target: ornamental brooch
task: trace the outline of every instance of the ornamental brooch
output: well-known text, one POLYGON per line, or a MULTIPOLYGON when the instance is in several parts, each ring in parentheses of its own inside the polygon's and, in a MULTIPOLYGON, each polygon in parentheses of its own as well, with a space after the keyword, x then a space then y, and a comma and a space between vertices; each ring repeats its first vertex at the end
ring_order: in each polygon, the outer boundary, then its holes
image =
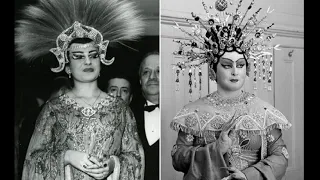
POLYGON ((186 136, 186 138, 188 142, 192 142, 194 139, 193 135, 189 134, 186 136))

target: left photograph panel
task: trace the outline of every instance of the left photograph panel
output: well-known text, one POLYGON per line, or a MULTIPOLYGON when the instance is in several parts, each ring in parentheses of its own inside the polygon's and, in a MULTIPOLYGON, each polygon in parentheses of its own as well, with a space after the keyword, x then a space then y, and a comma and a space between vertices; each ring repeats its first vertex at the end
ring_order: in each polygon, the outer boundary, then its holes
POLYGON ((159 0, 22 0, 15 0, 14 54, 15 62, 15 95, 14 156, 15 180, 55 180, 59 179, 74 180, 93 180, 100 179, 117 180, 124 179, 147 180, 159 179, 160 110, 159 101, 160 97, 159 38, 159 0))

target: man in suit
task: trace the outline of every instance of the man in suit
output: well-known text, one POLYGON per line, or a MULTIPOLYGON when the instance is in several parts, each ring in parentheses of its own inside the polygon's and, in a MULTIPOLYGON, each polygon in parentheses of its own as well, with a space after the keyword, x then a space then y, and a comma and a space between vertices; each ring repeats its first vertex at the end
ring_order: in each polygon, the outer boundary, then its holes
POLYGON ((137 102, 137 104, 132 107, 137 123, 138 133, 143 145, 145 156, 145 180, 159 180, 159 159, 160 123, 159 93, 159 52, 150 52, 144 56, 140 65, 139 70, 139 79, 141 87, 141 100, 137 102))
POLYGON ((108 81, 104 91, 114 95, 115 96, 119 97, 123 100, 129 105, 131 103, 133 94, 129 77, 128 77, 125 75, 121 74, 117 74, 117 75, 112 76, 108 81))

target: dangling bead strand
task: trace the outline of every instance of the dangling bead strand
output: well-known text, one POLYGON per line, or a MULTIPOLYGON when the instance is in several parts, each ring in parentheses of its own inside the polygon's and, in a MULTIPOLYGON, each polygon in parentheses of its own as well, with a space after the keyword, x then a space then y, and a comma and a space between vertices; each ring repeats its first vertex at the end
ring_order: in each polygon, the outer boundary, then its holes
POLYGON ((272 55, 270 55, 270 61, 269 59, 270 63, 269 73, 268 86, 268 91, 271 91, 272 89, 272 73, 273 59, 272 55))
POLYGON ((190 97, 189 98, 190 103, 192 100, 192 71, 190 67, 189 72, 189 88, 190 86, 189 93, 190 97))

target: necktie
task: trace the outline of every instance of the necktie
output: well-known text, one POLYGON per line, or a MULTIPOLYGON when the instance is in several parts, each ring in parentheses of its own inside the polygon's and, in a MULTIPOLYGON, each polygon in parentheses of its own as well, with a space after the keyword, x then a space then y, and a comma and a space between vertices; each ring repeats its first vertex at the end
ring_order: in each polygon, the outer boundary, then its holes
POLYGON ((150 112, 153 111, 157 106, 159 109, 159 104, 155 104, 157 105, 152 105, 146 106, 145 105, 144 110, 150 112))

